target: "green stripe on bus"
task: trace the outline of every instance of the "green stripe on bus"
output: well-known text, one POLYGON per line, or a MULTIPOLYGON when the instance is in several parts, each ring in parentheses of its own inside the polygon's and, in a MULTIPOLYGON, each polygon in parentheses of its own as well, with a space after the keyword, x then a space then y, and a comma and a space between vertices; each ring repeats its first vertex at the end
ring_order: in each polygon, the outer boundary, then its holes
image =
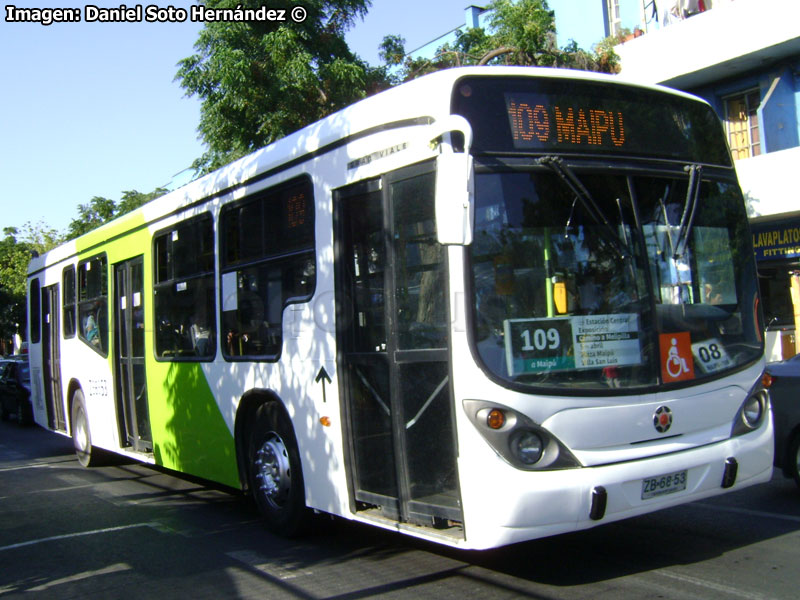
POLYGON ((236 488, 240 487, 237 468, 234 439, 221 414, 200 363, 158 362, 151 360, 147 364, 148 398, 155 457, 158 465, 215 481, 236 488))

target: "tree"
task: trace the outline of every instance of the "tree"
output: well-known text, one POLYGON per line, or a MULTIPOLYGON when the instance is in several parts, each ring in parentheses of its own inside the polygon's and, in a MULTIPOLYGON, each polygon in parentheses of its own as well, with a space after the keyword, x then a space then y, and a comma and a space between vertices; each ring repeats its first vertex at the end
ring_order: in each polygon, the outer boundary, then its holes
POLYGON ((65 239, 74 239, 118 217, 131 211, 168 192, 166 188, 158 188, 151 193, 141 193, 135 190, 125 191, 119 203, 105 197, 95 196, 86 204, 78 205, 78 216, 70 222, 65 239))
POLYGON ((34 224, 27 222, 23 225, 21 232, 14 228, 8 228, 4 231, 8 236, 9 230, 13 231, 13 236, 18 236, 21 242, 31 253, 42 254, 59 245, 64 239, 63 235, 42 221, 37 222, 39 223, 34 224))
POLYGON ((115 205, 114 201, 100 196, 95 196, 86 204, 80 204, 77 209, 79 215, 69 223, 67 235, 67 239, 73 239, 98 227, 113 218, 115 209, 115 205))
MULTIPOLYGON (((190 96, 196 95, 202 100, 199 133, 209 150, 193 165, 199 172, 207 172, 278 139, 352 103, 384 85, 385 69, 372 69, 350 51, 344 39, 344 33, 357 17, 364 17, 371 0, 309 0, 299 4, 307 10, 307 18, 301 22, 288 21, 282 22, 258 21, 240 22, 220 21, 206 23, 195 45, 197 53, 180 61, 176 78, 190 96)), ((209 0, 205 6, 222 9, 258 9, 264 4, 261 0, 209 0)))
POLYGON ((557 47, 554 12, 548 8, 547 0, 493 0, 489 6, 491 13, 488 31, 481 28, 472 28, 457 32, 455 43, 443 45, 432 58, 414 59, 404 56, 404 40, 398 36, 386 36, 381 46, 381 57, 389 67, 402 67, 394 73, 394 82, 410 80, 427 73, 446 68, 468 65, 519 65, 569 68, 612 73, 618 71, 618 58, 613 50, 613 44, 606 40, 597 44, 592 52, 581 50, 573 40, 563 48, 557 47))
POLYGON ((149 193, 142 193, 135 190, 124 191, 121 199, 117 205, 115 210, 114 217, 115 218, 132 211, 169 192, 168 189, 160 187, 149 193))
POLYGON ((61 236, 54 230, 41 223, 34 225, 26 222, 21 231, 14 227, 8 227, 3 230, 4 237, 0 242, 0 340, 10 339, 17 331, 24 333, 26 325, 26 290, 27 268, 31 258, 49 250, 61 242, 61 236))
POLYGON ((496 57, 505 56, 510 64, 545 66, 557 66, 560 53, 555 41, 556 32, 554 12, 549 9, 546 0, 520 0, 516 2, 509 0, 494 0, 490 6, 492 12, 490 20, 495 46, 493 51, 481 58, 480 64, 486 64, 496 57))

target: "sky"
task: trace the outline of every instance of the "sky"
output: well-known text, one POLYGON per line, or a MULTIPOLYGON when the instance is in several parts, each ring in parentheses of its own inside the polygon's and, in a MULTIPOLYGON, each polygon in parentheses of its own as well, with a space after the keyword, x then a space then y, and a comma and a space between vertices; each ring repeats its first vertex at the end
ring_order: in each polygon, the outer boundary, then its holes
MULTIPOLYGON (((137 21, 124 23, 86 22, 86 6, 118 7, 123 3, 79 0, 63 2, 28 2, 22 0, 12 3, 19 8, 63 7, 80 9, 81 22, 48 24, 10 22, 5 2, 0 17, 0 229, 40 224, 64 233, 79 207, 98 195, 118 202, 126 190, 144 192, 189 181, 191 163, 205 151, 197 133, 200 110, 199 99, 186 97, 175 77, 178 61, 193 54, 193 45, 203 24, 187 20, 178 23, 137 21)), ((385 35, 398 34, 404 37, 409 51, 464 23, 467 0, 373 0, 368 15, 346 35, 351 49, 372 65, 379 65, 378 45, 385 35)), ((153 7, 188 7, 191 2, 155 0, 153 7)), ((266 0, 266 7, 281 5, 266 0)), ((134 0, 128 1, 127 7, 137 6, 134 0)))

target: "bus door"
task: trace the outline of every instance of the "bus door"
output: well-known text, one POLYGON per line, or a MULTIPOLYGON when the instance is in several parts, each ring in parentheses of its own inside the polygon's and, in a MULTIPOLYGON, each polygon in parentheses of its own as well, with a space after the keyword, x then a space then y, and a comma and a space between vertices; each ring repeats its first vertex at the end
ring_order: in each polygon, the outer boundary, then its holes
POLYGON ((152 452, 152 440, 147 400, 147 391, 145 373, 144 328, 143 257, 139 256, 114 265, 115 297, 115 370, 116 376, 115 388, 120 432, 123 445, 139 452, 152 452))
POLYGON ((346 426, 354 510, 374 510, 386 517, 405 522, 445 527, 451 521, 462 521, 456 464, 455 430, 449 370, 447 288, 445 249, 437 243, 434 225, 434 172, 431 165, 403 169, 379 179, 335 191, 334 203, 337 298, 337 341, 339 348, 339 383, 346 426))
POLYGON ((58 304, 59 294, 58 283, 41 289, 42 333, 42 359, 44 391, 49 428, 66 432, 66 424, 62 400, 61 385, 59 312, 58 304))

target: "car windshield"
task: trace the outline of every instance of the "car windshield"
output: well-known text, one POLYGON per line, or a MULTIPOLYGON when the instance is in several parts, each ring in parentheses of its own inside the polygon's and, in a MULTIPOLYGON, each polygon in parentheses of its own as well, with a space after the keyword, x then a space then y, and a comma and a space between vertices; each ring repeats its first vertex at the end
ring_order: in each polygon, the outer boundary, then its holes
POLYGON ((24 382, 30 382, 30 369, 29 365, 26 361, 25 363, 20 363, 19 368, 20 379, 24 382))
POLYGON ((757 330, 754 262, 742 197, 734 183, 682 171, 634 173, 571 169, 561 164, 539 160, 540 168, 527 171, 482 172, 476 175, 475 237, 469 253, 473 300, 473 344, 482 364, 496 377, 515 384, 582 389, 634 389, 709 377, 751 362, 760 355, 762 344, 757 330))

